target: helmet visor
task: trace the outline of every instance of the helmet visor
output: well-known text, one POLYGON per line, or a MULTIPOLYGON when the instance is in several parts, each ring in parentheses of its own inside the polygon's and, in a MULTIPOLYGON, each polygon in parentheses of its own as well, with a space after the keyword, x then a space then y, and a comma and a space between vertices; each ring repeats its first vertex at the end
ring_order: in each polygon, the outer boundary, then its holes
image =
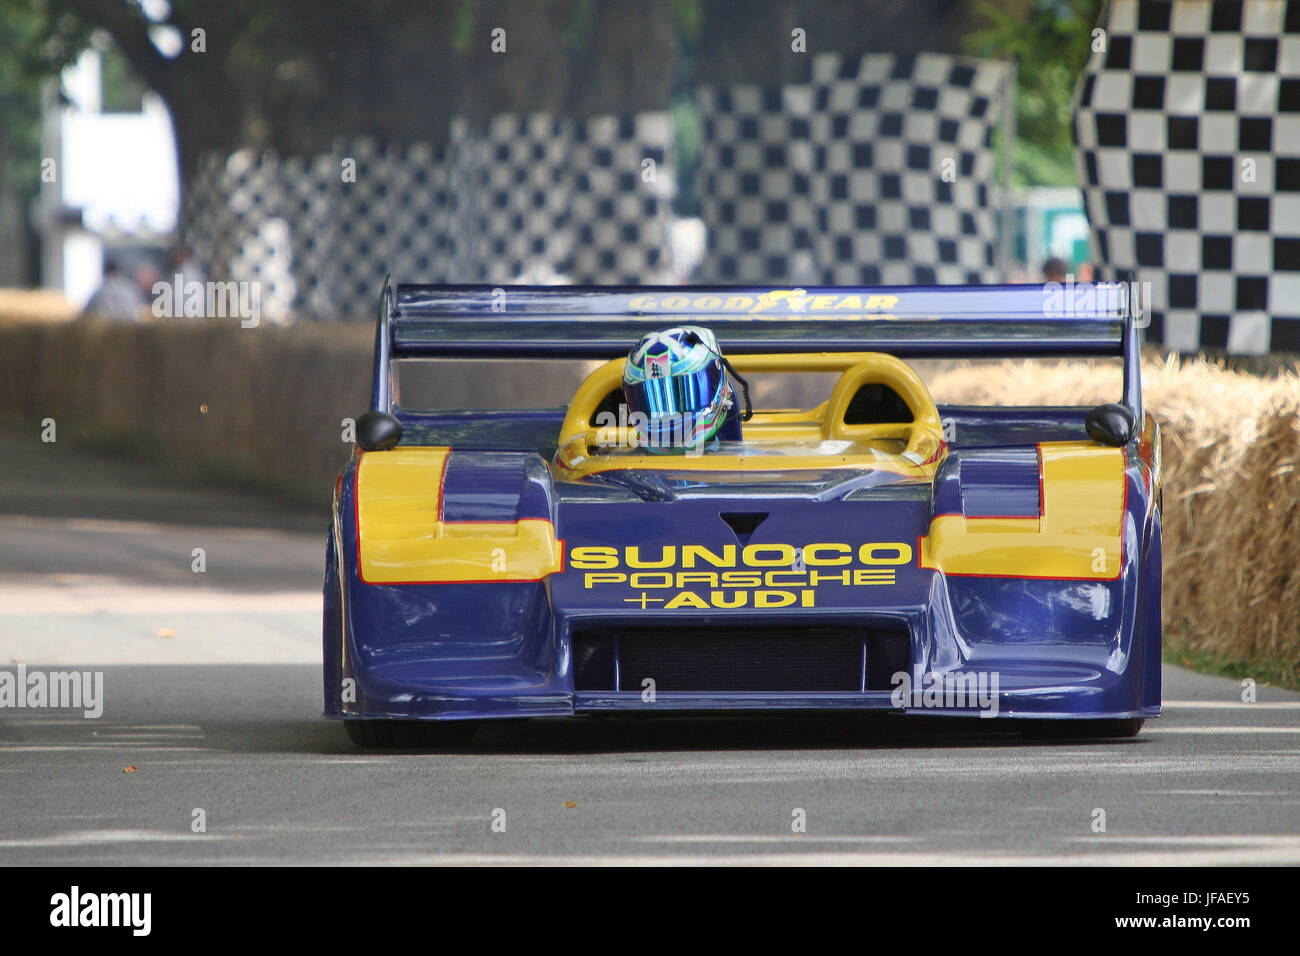
POLYGON ((640 412, 651 420, 666 416, 690 417, 714 404, 726 374, 718 362, 711 362, 696 371, 653 378, 633 383, 625 382, 624 393, 631 412, 640 412))

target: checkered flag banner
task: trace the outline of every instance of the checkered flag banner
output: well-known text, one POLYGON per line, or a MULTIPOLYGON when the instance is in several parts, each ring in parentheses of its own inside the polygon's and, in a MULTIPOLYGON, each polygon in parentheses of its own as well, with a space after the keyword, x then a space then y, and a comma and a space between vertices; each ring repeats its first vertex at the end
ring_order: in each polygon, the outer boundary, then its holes
POLYGON ((570 120, 539 113, 498 115, 481 124, 453 119, 445 148, 423 143, 392 145, 361 138, 336 141, 330 152, 306 159, 240 151, 228 157, 205 156, 187 193, 183 230, 187 242, 215 278, 263 282, 263 314, 281 318, 293 313, 331 318, 371 316, 384 275, 435 283, 491 282, 629 284, 665 281, 666 241, 672 194, 670 117, 662 113, 570 120))
POLYGON ((812 138, 815 145, 814 200, 817 208, 816 255, 823 282, 834 284, 958 284, 996 281, 997 226, 994 213, 997 187, 993 140, 1014 73, 1007 63, 926 53, 910 57, 876 53, 848 59, 833 53, 814 57, 812 138))
MULTIPOLYGON (((314 255, 297 260, 295 271, 304 287, 318 291, 316 297, 299 303, 314 315, 372 316, 384 275, 437 275, 449 272, 446 243, 442 241, 451 227, 449 191, 443 152, 427 143, 392 145, 366 138, 337 141, 330 161, 314 164, 324 175, 325 193, 330 197, 328 221, 297 219, 294 227, 304 245, 313 241, 306 231, 317 228, 314 255), (345 181, 340 170, 350 172, 345 181)), ((321 183, 314 174, 308 177, 308 188, 316 189, 321 183)), ((286 190, 298 185, 285 181, 286 190)))
POLYGON ((282 321, 293 314, 334 318, 372 315, 384 274, 447 277, 451 271, 451 203, 446 167, 440 152, 425 142, 394 148, 363 138, 337 141, 330 152, 307 158, 238 152, 228 157, 204 156, 188 190, 182 228, 185 240, 214 279, 261 282, 264 317, 282 321))
POLYGON ((709 282, 816 282, 817 276, 813 260, 813 231, 816 215, 812 200, 813 155, 810 135, 811 91, 807 86, 765 87, 746 85, 725 88, 702 88, 698 97, 704 135, 701 160, 701 213, 709 231, 709 248, 703 270, 709 282))
POLYGON ((629 117, 602 116, 572 122, 568 162, 572 180, 573 254, 568 270, 574 281, 583 284, 633 284, 669 281, 667 242, 674 185, 670 163, 672 140, 671 118, 667 113, 651 112, 629 117))
POLYGON ((184 232, 187 243, 215 278, 260 283, 260 315, 273 322, 287 319, 298 292, 294 277, 290 218, 280 186, 281 165, 276 154, 241 150, 223 159, 210 155, 201 159, 183 209, 184 232))
POLYGON ((567 167, 569 133, 567 124, 547 113, 495 115, 480 128, 463 119, 453 120, 451 140, 455 167, 457 214, 452 240, 456 251, 454 270, 456 282, 507 282, 541 263, 560 268, 571 258, 570 208, 573 195, 567 167))
POLYGON ((701 90, 700 103, 706 142, 702 158, 704 216, 711 235, 706 274, 711 281, 819 281, 834 284, 978 283, 997 280, 996 174, 992 132, 1001 123, 1013 73, 1007 63, 928 53, 910 58, 878 53, 848 59, 836 53, 813 57, 811 83, 774 88, 740 87, 701 90))
POLYGON ((1277 0, 1150 2, 1113 0, 1103 20, 1105 50, 1095 49, 1077 90, 1075 114, 1076 162, 1098 254, 1110 273, 1131 270, 1151 287, 1149 340, 1179 351, 1213 349, 1242 354, 1300 350, 1300 2, 1277 0))

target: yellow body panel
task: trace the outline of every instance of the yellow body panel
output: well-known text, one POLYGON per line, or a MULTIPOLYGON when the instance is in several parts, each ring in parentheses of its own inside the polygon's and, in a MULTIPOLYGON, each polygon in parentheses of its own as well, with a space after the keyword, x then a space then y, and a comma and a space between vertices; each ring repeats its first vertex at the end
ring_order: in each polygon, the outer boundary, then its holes
POLYGON ((1091 442, 1057 442, 1039 444, 1042 488, 1042 513, 1040 517, 968 518, 961 515, 937 515, 932 521, 929 534, 920 539, 921 566, 959 575, 1059 578, 1091 580, 1114 580, 1122 570, 1122 530, 1126 497, 1125 456, 1122 449, 1104 447, 1091 442))
POLYGON ((446 523, 441 520, 442 481, 450 449, 445 447, 412 447, 363 454, 358 462, 355 490, 359 547, 358 565, 363 582, 374 584, 531 581, 562 570, 562 545, 556 539, 552 522, 542 519, 522 519, 516 522, 480 522, 446 523))

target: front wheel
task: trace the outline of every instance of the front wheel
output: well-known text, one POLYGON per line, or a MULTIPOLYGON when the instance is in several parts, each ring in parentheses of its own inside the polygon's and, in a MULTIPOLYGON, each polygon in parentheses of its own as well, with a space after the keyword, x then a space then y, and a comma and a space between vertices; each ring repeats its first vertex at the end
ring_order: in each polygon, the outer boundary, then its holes
POLYGON ((1068 719, 1052 720, 1031 720, 1017 721, 1017 729, 1024 736, 1034 739, 1074 740, 1130 738, 1137 736, 1144 723, 1144 718, 1120 718, 1081 720, 1068 719))
POLYGON ((375 719, 371 720, 345 719, 343 723, 347 735, 354 744, 369 749, 415 748, 464 745, 470 742, 477 727, 477 722, 471 720, 437 721, 375 719))

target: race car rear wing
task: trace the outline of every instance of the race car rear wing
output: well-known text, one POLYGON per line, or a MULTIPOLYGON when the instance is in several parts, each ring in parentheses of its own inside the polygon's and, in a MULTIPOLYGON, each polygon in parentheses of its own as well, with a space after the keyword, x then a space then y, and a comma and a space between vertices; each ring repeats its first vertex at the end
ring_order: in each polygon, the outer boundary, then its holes
POLYGON ((691 286, 629 287, 434 285, 385 284, 381 297, 376 343, 372 411, 392 411, 392 361, 419 357, 609 359, 625 354, 646 331, 674 324, 705 324, 715 332, 724 354, 830 351, 881 351, 905 358, 950 358, 1124 356, 1124 402, 1140 422, 1139 305, 1131 282, 931 287, 808 287, 783 289, 691 286))

